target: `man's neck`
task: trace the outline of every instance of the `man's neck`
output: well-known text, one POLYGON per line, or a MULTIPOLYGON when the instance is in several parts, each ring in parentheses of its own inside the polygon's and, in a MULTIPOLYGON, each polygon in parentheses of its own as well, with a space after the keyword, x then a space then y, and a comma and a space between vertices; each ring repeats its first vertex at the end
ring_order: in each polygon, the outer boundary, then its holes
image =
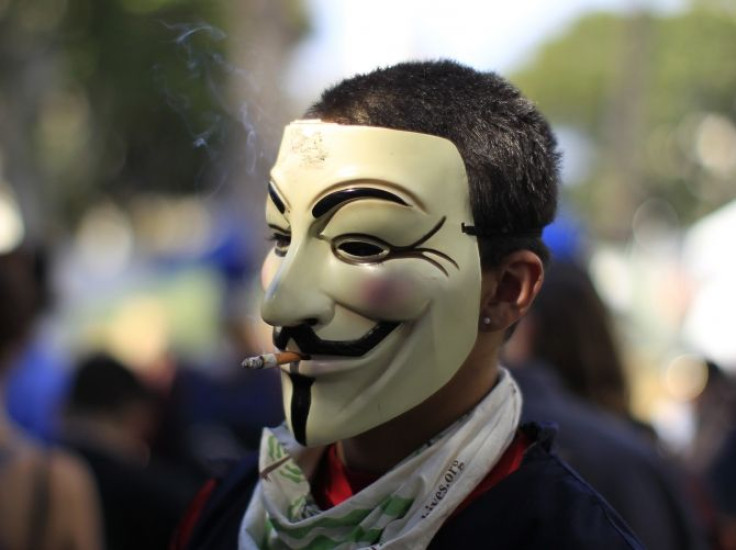
POLYGON ((343 463, 351 469, 378 474, 383 474, 425 443, 475 407, 493 388, 498 378, 497 353, 494 349, 491 353, 479 354, 476 349, 468 358, 452 379, 438 391, 419 405, 388 422, 352 438, 338 442, 338 454, 343 463))

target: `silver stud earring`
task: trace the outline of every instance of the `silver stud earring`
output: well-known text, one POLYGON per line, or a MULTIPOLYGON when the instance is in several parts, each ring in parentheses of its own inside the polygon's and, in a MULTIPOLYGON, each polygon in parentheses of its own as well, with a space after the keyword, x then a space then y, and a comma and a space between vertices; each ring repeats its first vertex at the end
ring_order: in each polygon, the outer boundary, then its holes
POLYGON ((487 317, 482 317, 481 321, 483 325, 487 326, 491 324, 491 318, 486 316, 487 317))

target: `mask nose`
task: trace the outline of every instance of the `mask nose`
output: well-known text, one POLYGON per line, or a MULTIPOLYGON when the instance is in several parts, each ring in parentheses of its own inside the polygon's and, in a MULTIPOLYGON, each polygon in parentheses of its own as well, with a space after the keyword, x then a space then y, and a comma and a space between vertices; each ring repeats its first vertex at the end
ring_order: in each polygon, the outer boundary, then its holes
MULTIPOLYGON (((300 258, 303 254, 293 255, 287 254, 269 282, 265 280, 265 293, 261 308, 261 316, 266 323, 273 326, 294 326, 302 324, 315 325, 324 325, 330 322, 334 314, 334 301, 321 289, 320 263, 313 258, 311 262, 300 258)), ((268 262, 279 261, 271 256, 264 265, 264 274, 269 268, 268 262)))

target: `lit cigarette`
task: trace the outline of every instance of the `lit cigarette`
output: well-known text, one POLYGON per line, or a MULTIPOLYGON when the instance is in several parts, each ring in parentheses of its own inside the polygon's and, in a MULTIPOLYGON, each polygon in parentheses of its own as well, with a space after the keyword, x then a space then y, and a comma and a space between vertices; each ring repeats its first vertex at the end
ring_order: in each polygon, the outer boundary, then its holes
POLYGON ((287 351, 288 352, 270 353, 247 358, 242 362, 242 366, 251 369, 266 369, 289 363, 301 361, 309 358, 309 356, 295 352, 287 351))

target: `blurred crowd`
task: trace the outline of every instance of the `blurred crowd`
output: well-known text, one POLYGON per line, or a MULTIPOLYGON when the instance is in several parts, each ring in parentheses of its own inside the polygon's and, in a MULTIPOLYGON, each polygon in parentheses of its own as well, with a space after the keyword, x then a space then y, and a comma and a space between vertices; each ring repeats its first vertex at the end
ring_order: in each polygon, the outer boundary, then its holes
POLYGON ((229 297, 224 297, 221 332, 223 353, 206 364, 168 350, 149 364, 130 364, 108 345, 59 346, 49 335, 48 325, 55 304, 48 270, 50 258, 46 250, 25 243, 0 255, 0 488, 0 548, 4 550, 27 549, 165 549, 182 514, 202 483, 225 460, 237 458, 257 447, 262 426, 278 424, 282 418, 278 377, 274 372, 255 373, 238 368, 243 357, 260 352, 247 324, 237 325, 227 314, 229 297))
POLYGON ((703 373, 702 386, 688 394, 693 426, 693 436, 686 448, 675 451, 648 420, 636 417, 632 412, 632 376, 625 364, 625 350, 613 313, 603 300, 587 267, 577 237, 552 246, 556 255, 546 271, 544 285, 529 314, 519 323, 505 348, 505 361, 512 370, 524 394, 523 420, 556 423, 559 429, 558 452, 613 505, 648 548, 676 549, 709 548, 721 550, 736 548, 734 525, 736 506, 734 430, 736 426, 736 381, 729 372, 706 357, 691 358, 690 372, 703 373))
MULTIPOLYGON (((170 349, 140 365, 114 345, 55 343, 47 328, 59 299, 52 290, 53 270, 58 261, 47 249, 24 242, 0 255, 0 549, 165 549, 185 509, 207 477, 225 462, 257 449, 261 426, 278 424, 282 419, 278 376, 274 373, 245 371, 238 366, 243 357, 259 353, 268 345, 268 335, 257 322, 256 300, 249 300, 254 284, 252 259, 210 263, 224 284, 217 317, 218 352, 196 357, 170 349)), ((736 549, 736 383, 727 367, 702 357, 705 376, 702 390, 692 396, 694 435, 687 449, 672 449, 647 419, 634 414, 631 404, 632 382, 618 328, 587 267, 584 254, 566 244, 552 241, 553 255, 542 291, 530 314, 517 325, 506 346, 504 360, 524 392, 524 420, 555 424, 559 431, 557 451, 615 507, 649 549, 736 549)), ((145 341, 146 333, 133 330, 128 346, 145 341)), ((169 274, 175 272, 169 264, 157 267, 169 274)), ((145 325, 145 312, 136 322, 145 325)))
MULTIPOLYGON (((261 192, 280 129, 329 78, 388 62, 382 55, 464 57, 474 48, 479 63, 493 65, 493 51, 523 53, 535 34, 534 13, 552 25, 555 13, 583 9, 584 2, 563 2, 518 12, 520 34, 487 32, 486 11, 502 22, 515 11, 479 1, 452 7, 460 16, 448 19, 441 8, 417 18, 409 2, 387 19, 373 4, 291 1, 266 2, 102 0, 0 1, 0 550, 166 548, 180 516, 205 479, 225 462, 257 449, 262 427, 283 421, 278 374, 242 370, 242 358, 271 350, 270 331, 258 321, 258 274, 262 246, 249 222, 262 214, 261 192), (380 48, 372 40, 378 20, 384 27, 380 48), (502 48, 485 39, 501 36, 502 48)), ((554 255, 536 305, 508 339, 503 360, 524 391, 524 420, 556 424, 559 453, 612 503, 648 548, 736 550, 736 345, 730 318, 736 308, 734 234, 736 230, 736 172, 735 65, 722 53, 734 50, 736 21, 733 0, 685 0, 681 2, 587 2, 628 6, 605 13, 585 13, 521 58, 512 79, 552 121, 565 151, 564 195, 579 205, 599 243, 584 243, 586 230, 566 212, 544 235, 554 255)))

